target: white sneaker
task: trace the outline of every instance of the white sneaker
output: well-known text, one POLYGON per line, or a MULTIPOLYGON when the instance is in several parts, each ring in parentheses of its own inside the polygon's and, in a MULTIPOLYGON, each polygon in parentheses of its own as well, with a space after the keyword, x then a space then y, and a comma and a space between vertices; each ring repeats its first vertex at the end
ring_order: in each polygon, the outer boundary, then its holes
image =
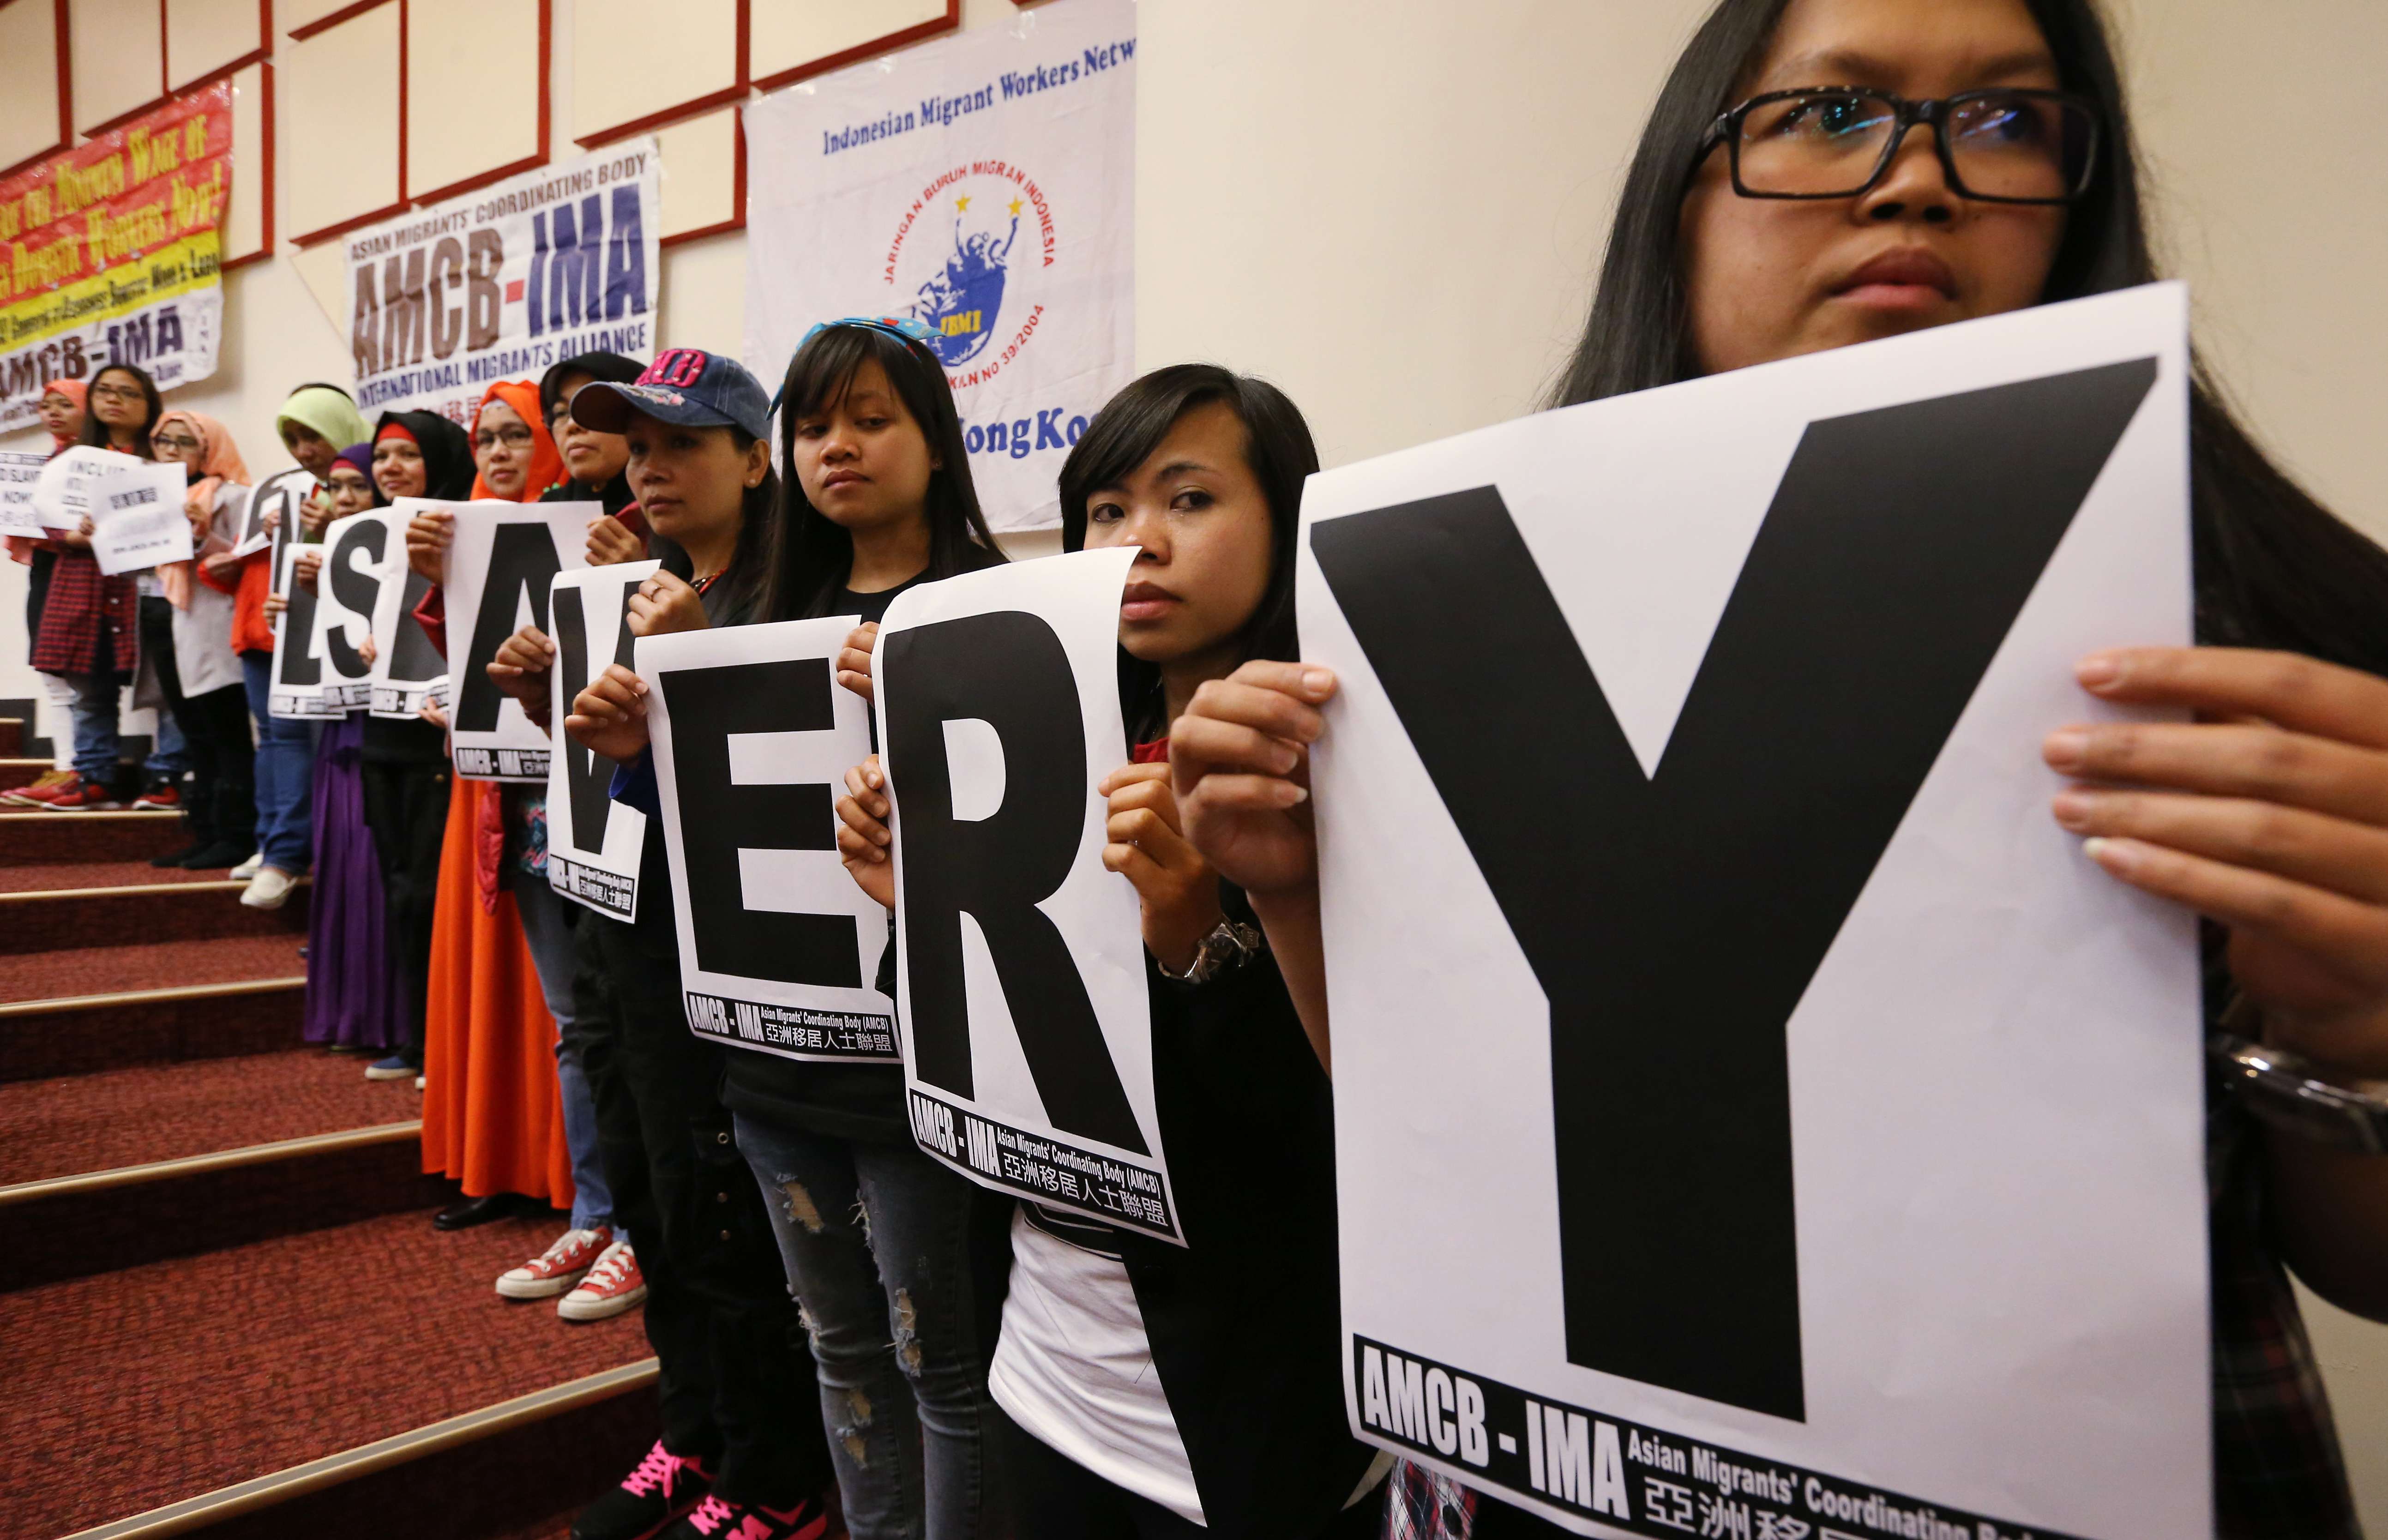
POLYGON ((611 1318, 642 1303, 648 1291, 629 1242, 617 1241, 605 1249, 578 1285, 558 1303, 557 1315, 566 1321, 587 1322, 611 1318))
POLYGON ((272 867, 260 867, 242 895, 239 902, 248 907, 270 910, 281 908, 295 885, 295 881, 290 875, 272 867))
POLYGON ((610 1246, 614 1231, 609 1228, 567 1230, 540 1256, 502 1275, 496 1282, 496 1292, 508 1299, 536 1299, 552 1297, 569 1291, 610 1246))
POLYGON ((229 879, 237 882, 248 882, 256 877, 263 864, 262 853, 259 852, 230 871, 228 874, 229 879))

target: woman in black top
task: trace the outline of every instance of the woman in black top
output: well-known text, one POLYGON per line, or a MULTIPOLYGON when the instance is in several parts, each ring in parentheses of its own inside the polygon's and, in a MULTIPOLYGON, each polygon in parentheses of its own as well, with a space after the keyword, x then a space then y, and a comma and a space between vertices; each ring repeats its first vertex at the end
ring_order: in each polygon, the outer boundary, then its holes
MULTIPOLYGON (((848 1528, 857 1540, 921 1535, 959 1540, 989 1532, 984 1426, 991 1312, 973 1273, 976 1237, 998 1233, 1005 1205, 920 1152, 904 1114, 901 1063, 807 1062, 751 1050, 729 1053, 722 1097, 735 1115, 737 1141, 768 1201, 790 1286, 805 1305, 848 1528)), ((857 616, 863 623, 848 640, 848 684, 868 694, 867 657, 878 620, 906 589, 1001 562, 979 508, 951 390, 919 322, 841 321, 814 330, 792 360, 781 397, 787 613, 793 617, 857 616)))
MULTIPOLYGON (((1584 401, 1919 328, 2130 286, 2154 279, 2119 72, 2092 0, 1722 0, 1696 34, 1663 89, 1630 172, 1590 319, 1554 404, 1584 401), (2072 162, 2051 154, 2049 199, 2012 202, 2017 184, 1968 191, 1967 174, 1997 175, 1962 139, 1944 150, 1931 127, 1888 139, 1850 87, 1938 102, 1975 92, 1969 121, 1994 161, 2006 146, 2093 147, 2072 162), (1800 184, 1743 146, 1738 184, 1727 137, 1756 122, 1777 148, 1810 142, 1843 181, 1800 184), (2064 91, 2086 105, 2097 134, 2040 135, 2016 90, 2064 91), (1757 97, 1802 91, 1799 112, 1729 116, 1757 97)), ((2042 757, 2077 783, 2055 795, 2052 816, 2115 879, 2192 909, 2207 920, 2210 1014, 2235 1003, 2268 1039, 2360 1078, 2388 1075, 2388 554, 2329 513, 2268 463, 2201 374, 2190 397, 2197 648, 2120 648, 2081 659, 2077 682, 2099 701, 2200 713, 2200 721, 2051 725, 2042 757)), ((2356 1534, 2332 1424, 2281 1263, 2343 1308, 2388 1321, 2388 1162, 2255 1126, 2235 1096, 2216 1096, 2209 1119, 2217 1526, 2223 1536, 2356 1534)), ((1256 662, 1199 701, 1173 745, 1188 827, 1210 858, 1251 885, 1323 1051, 1328 1029, 1318 959, 1315 879, 1299 765, 1334 684, 1323 670, 1256 662)))
MULTIPOLYGON (((1169 734, 1196 691, 1251 657, 1291 650, 1293 546, 1302 481, 1318 464, 1302 414, 1273 386, 1213 366, 1183 364, 1143 376, 1103 408, 1067 460, 1060 481, 1066 545, 1139 547, 1120 606, 1119 680, 1132 759, 1102 783, 1111 807, 1104 862, 1136 885, 1144 923, 1157 1110, 1186 1244, 1180 1247, 1023 1203, 1012 1226, 1012 1263, 990 1388, 1005 1417, 1006 1479, 1015 1487, 1019 1534, 1124 1540, 1182 1535, 1296 1537, 1374 1534, 1380 1467, 1349 1434, 1340 1389, 1331 1090, 1242 897, 1185 841, 1166 770, 1169 734), (1251 1151, 1267 1150, 1266 1202, 1255 1202, 1251 1151)), ((887 804, 870 765, 840 808, 848 864, 884 875, 887 804)))

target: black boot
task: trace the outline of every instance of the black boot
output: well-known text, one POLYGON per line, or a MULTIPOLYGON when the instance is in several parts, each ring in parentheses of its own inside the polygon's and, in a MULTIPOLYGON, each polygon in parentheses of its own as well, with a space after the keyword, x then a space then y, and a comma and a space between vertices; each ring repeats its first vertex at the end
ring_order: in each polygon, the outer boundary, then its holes
POLYGON ((463 1229, 532 1212, 541 1206, 520 1195, 502 1192, 476 1198, 466 1198, 437 1214, 433 1221, 436 1228, 444 1231, 463 1229))

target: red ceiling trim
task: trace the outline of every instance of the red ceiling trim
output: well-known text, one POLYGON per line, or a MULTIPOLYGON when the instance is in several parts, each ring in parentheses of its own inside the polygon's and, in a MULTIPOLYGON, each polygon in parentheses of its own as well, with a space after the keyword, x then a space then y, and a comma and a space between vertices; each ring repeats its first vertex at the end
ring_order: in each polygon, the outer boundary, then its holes
POLYGON ((294 41, 306 39, 375 8, 389 0, 354 0, 354 2, 291 31, 287 35, 294 41))
POLYGON ((959 29, 960 0, 946 0, 946 15, 894 32, 752 83, 756 89, 767 91, 838 70, 918 41, 959 29))

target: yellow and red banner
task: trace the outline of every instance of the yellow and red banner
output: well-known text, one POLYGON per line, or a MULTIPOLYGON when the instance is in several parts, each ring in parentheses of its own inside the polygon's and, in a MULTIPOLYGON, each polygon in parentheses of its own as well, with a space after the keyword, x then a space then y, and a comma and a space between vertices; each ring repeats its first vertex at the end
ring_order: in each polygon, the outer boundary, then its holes
POLYGON ((185 95, 0 183, 0 432, 31 426, 43 388, 55 379, 86 379, 109 362, 139 364, 164 388, 205 378, 215 370, 222 325, 220 227, 231 188, 232 86, 223 81, 185 95))

